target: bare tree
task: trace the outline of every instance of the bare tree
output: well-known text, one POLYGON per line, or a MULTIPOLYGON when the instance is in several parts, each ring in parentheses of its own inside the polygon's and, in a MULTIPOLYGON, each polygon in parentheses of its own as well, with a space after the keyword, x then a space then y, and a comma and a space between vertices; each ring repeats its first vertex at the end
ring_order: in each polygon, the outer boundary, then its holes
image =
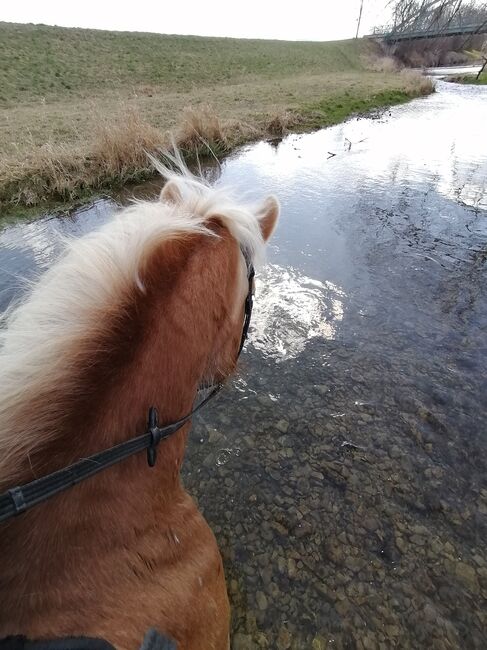
POLYGON ((444 64, 449 65, 468 62, 468 55, 464 53, 466 49, 481 49, 485 39, 483 33, 487 24, 487 0, 390 0, 388 5, 392 10, 393 20, 390 26, 382 29, 389 37, 389 50, 408 65, 419 66, 434 66, 444 64), (435 37, 421 40, 414 40, 420 32, 431 32, 435 37), (456 31, 461 32, 463 27, 469 27, 468 33, 452 35, 456 31), (473 25, 477 26, 473 34, 471 27, 473 25), (395 40, 400 35, 401 39, 395 40))

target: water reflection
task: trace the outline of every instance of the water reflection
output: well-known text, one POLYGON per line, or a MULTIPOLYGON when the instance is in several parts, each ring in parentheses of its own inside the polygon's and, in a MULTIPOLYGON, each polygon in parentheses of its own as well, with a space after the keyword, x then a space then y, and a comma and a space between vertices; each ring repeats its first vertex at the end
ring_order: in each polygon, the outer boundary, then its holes
POLYGON ((31 279, 50 266, 59 254, 63 247, 63 241, 69 237, 79 237, 101 226, 112 217, 118 206, 114 200, 108 199, 102 199, 67 216, 57 217, 48 216, 28 222, 21 222, 0 230, 0 310, 4 309, 9 303, 13 299, 22 292, 26 285, 26 281, 31 279))
POLYGON ((264 142, 252 147, 239 160, 238 168, 233 170, 229 164, 222 181, 240 181, 242 186, 257 172, 260 185, 279 189, 280 195, 293 196, 299 191, 304 195, 318 196, 324 190, 340 202, 344 198, 372 187, 378 192, 380 184, 388 183, 388 192, 412 182, 421 184, 431 182, 431 189, 448 197, 486 210, 487 165, 485 155, 487 148, 487 130, 485 126, 487 87, 478 87, 480 91, 440 81, 436 81, 438 92, 431 96, 394 109, 392 116, 386 118, 353 120, 310 136, 289 136, 276 148, 264 142))
POLYGON ((277 362, 296 357, 304 348, 307 342, 316 337, 327 339, 334 339, 343 315, 343 301, 345 294, 331 282, 322 282, 308 277, 291 267, 285 268, 276 264, 268 264, 259 277, 257 287, 257 296, 251 333, 252 346, 277 362))

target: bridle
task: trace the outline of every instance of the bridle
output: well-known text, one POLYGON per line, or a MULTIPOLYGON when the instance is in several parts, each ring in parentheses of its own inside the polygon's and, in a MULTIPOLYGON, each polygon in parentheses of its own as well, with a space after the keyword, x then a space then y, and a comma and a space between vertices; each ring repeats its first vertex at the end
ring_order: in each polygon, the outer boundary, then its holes
MULTIPOLYGON (((209 394, 192 409, 190 413, 177 421, 160 427, 158 423, 158 414, 155 407, 150 407, 148 417, 147 428, 145 433, 83 459, 73 464, 23 485, 11 488, 0 495, 0 523, 24 512, 61 492, 146 449, 148 466, 153 468, 157 459, 157 448, 160 442, 168 438, 176 432, 219 393, 224 385, 220 382, 213 385, 209 394)), ((253 291, 255 271, 250 257, 242 250, 247 269, 248 289, 244 306, 244 323, 237 358, 240 356, 247 337, 251 319, 253 304, 253 291)))

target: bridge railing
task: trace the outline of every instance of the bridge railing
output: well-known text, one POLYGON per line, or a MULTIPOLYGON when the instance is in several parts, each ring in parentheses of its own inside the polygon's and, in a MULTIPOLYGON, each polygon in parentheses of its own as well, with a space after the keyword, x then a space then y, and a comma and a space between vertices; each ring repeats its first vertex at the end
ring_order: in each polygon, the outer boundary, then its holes
POLYGON ((463 25, 450 25, 445 28, 435 28, 426 30, 396 31, 392 26, 385 26, 375 27, 370 35, 367 35, 366 38, 374 38, 386 40, 403 40, 423 38, 429 38, 465 34, 487 33, 487 22, 482 23, 463 25))

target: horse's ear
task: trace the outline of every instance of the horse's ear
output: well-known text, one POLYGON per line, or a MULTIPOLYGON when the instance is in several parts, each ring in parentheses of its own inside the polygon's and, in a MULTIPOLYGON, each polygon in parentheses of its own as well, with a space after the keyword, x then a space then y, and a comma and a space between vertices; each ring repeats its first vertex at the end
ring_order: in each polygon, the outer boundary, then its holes
POLYGON ((160 194, 160 200, 167 203, 174 204, 179 204, 182 200, 182 196, 179 188, 177 183, 173 180, 169 180, 164 186, 160 194))
POLYGON ((276 226, 280 210, 279 202, 275 196, 271 195, 264 202, 262 206, 257 213, 257 217, 259 221, 262 234, 264 241, 268 240, 272 234, 276 226))

